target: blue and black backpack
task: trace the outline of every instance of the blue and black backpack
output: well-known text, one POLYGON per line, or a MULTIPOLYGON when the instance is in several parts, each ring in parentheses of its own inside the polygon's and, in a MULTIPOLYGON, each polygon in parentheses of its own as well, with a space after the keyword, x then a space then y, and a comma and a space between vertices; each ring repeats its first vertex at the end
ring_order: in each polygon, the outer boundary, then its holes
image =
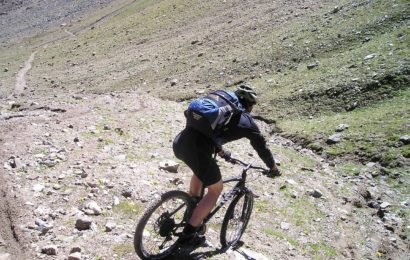
POLYGON ((212 138, 215 131, 221 129, 229 123, 234 115, 242 112, 243 110, 241 103, 235 93, 218 90, 220 91, 213 92, 204 97, 196 99, 189 104, 188 109, 184 112, 187 119, 187 127, 192 127, 206 136, 212 138))

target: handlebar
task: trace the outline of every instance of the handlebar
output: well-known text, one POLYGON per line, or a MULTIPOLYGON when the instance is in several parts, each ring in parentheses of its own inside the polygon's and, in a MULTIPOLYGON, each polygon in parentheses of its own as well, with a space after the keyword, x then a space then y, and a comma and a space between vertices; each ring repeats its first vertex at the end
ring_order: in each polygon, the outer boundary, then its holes
POLYGON ((253 166, 252 163, 246 163, 237 158, 233 158, 230 151, 223 151, 223 155, 221 157, 227 161, 233 164, 239 164, 243 166, 244 167, 244 171, 246 171, 250 169, 255 169, 261 171, 262 173, 263 174, 271 178, 281 176, 281 172, 276 168, 277 169, 268 169, 261 167, 257 166, 253 166))
POLYGON ((260 171, 265 175, 270 175, 271 170, 258 166, 253 166, 252 163, 246 163, 239 159, 235 158, 232 157, 230 152, 229 151, 225 151, 223 156, 221 157, 226 161, 232 164, 239 164, 245 167, 245 170, 251 169, 255 169, 260 171))

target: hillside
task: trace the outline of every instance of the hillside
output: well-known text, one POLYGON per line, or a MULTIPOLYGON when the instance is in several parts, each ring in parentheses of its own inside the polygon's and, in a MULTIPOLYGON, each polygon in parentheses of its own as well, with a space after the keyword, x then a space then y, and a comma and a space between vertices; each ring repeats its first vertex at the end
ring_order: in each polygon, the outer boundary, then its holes
MULTIPOLYGON (((251 183, 251 188, 258 196, 250 225, 244 237, 244 246, 237 251, 218 252, 219 218, 213 223, 208 236, 210 246, 199 250, 191 258, 230 259, 244 255, 277 259, 302 259, 381 258, 404 259, 409 257, 410 150, 409 61, 409 2, 404 0, 388 1, 264 1, 216 1, 144 0, 32 1, 0 1, 0 133, 2 168, 0 172, 2 201, 0 207, 2 223, 9 223, 0 228, 0 259, 28 258, 64 259, 73 247, 80 247, 84 259, 134 259, 132 236, 138 217, 152 198, 162 190, 187 189, 190 173, 184 164, 177 176, 159 169, 159 164, 168 159, 174 160, 170 141, 184 126, 183 110, 191 99, 209 91, 223 87, 231 91, 242 81, 253 83, 261 97, 255 115, 281 165, 284 175, 272 181, 261 176, 251 183), (91 200, 101 206, 101 212, 92 218, 94 227, 88 231, 77 231, 73 224, 91 200), (59 248, 56 258, 43 253, 41 249, 49 245, 59 248), (116 223, 116 228, 108 233, 105 229, 107 222, 116 223), (320 190, 321 198, 310 197, 310 190, 320 190)), ((255 155, 246 141, 228 146, 237 156, 249 160, 255 155)), ((231 166, 221 162, 223 172, 229 175, 235 173, 231 166)))

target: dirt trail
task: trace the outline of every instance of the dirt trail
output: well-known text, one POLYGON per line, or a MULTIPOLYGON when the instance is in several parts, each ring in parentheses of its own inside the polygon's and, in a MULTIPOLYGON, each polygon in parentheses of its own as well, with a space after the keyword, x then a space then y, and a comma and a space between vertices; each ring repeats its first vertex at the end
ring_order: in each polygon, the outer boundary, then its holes
POLYGON ((25 63, 23 68, 18 72, 16 78, 16 82, 14 92, 15 95, 21 95, 27 87, 26 75, 30 70, 32 67, 32 63, 34 60, 37 51, 36 51, 32 53, 29 58, 25 63))

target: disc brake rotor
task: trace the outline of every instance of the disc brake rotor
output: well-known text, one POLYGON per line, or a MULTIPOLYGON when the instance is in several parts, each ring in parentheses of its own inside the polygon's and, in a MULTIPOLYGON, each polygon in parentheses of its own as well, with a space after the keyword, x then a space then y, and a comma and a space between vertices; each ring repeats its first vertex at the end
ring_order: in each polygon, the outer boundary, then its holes
POLYGON ((164 213, 160 218, 158 221, 159 230, 159 234, 163 237, 168 237, 169 235, 173 230, 175 226, 175 222, 174 219, 170 218, 168 215, 168 213, 164 213))

